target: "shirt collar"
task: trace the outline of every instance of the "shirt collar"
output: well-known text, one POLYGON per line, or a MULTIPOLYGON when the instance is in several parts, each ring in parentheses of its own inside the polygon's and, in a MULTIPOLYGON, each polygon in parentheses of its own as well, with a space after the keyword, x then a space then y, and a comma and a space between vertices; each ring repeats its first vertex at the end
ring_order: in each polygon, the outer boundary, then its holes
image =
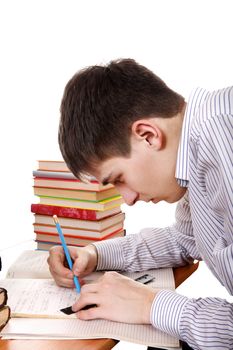
POLYGON ((177 155, 177 159, 175 176, 179 185, 182 187, 188 187, 189 179, 189 138, 191 126, 198 109, 200 105, 205 98, 207 91, 201 88, 197 88, 193 90, 189 97, 185 112, 184 117, 179 145, 177 155))

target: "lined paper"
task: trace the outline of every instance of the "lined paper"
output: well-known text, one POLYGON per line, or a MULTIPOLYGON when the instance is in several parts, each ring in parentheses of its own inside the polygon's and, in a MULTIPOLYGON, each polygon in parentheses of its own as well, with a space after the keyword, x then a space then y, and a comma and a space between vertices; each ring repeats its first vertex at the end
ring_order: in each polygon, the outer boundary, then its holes
MULTIPOLYGON (((156 329, 150 325, 141 325, 129 324, 104 320, 81 321, 76 318, 75 314, 70 315, 66 315, 60 311, 60 309, 71 305, 76 301, 79 296, 76 290, 57 286, 52 278, 43 279, 41 278, 9 278, 13 274, 8 274, 8 278, 0 281, 0 285, 8 290, 8 305, 10 305, 12 313, 12 318, 0 334, 5 339, 81 339, 108 338, 133 342, 150 346, 169 347, 179 347, 179 340, 156 329)), ((154 276, 154 280, 149 283, 150 287, 157 289, 175 289, 175 283, 172 269, 168 268, 132 273, 122 273, 133 279, 148 273, 154 276)), ((31 266, 30 275, 34 275, 33 271, 40 266, 39 271, 45 271, 44 266, 45 256, 44 252, 41 254, 32 254, 33 264, 30 260, 30 253, 25 254, 23 259, 21 258, 21 266, 18 270, 18 276, 22 277, 25 272, 28 277, 28 271, 22 270, 23 265, 31 266)), ((101 276, 104 272, 95 272, 85 278, 86 283, 92 283, 101 276)))
POLYGON ((27 334, 33 337, 38 337, 45 339, 51 338, 58 339, 69 339, 73 338, 78 339, 111 338, 113 339, 129 341, 150 346, 178 347, 180 342, 176 339, 162 332, 157 330, 150 325, 136 325, 114 322, 103 320, 83 321, 76 319, 44 319, 43 321, 40 319, 29 319, 17 318, 15 319, 11 319, 8 325, 2 330, 2 336, 15 337, 27 339, 27 334))

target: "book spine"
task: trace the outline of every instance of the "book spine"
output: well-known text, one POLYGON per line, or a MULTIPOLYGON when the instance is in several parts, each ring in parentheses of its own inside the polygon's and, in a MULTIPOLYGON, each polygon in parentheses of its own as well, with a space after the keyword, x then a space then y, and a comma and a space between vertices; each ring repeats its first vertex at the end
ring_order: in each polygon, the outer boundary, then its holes
POLYGON ((0 290, 0 298, 1 302, 0 305, 0 309, 5 305, 6 305, 8 297, 7 295, 7 291, 6 289, 1 287, 0 290))
POLYGON ((72 173, 66 172, 57 172, 37 170, 34 170, 33 172, 33 176, 36 177, 49 177, 67 179, 76 179, 76 178, 72 173))
POLYGON ((62 217, 73 218, 77 219, 90 220, 97 220, 96 216, 96 212, 93 210, 80 209, 76 208, 68 207, 62 207, 49 205, 35 204, 31 204, 31 212, 36 213, 34 214, 49 215, 51 216, 56 215, 62 217))
POLYGON ((42 195, 39 194, 39 195, 35 193, 36 196, 40 198, 46 198, 54 200, 59 200, 74 201, 74 205, 78 202, 76 201, 83 203, 91 203, 96 204, 101 203, 106 201, 107 202, 121 198, 119 195, 119 194, 109 197, 101 199, 102 200, 92 200, 80 198, 77 197, 73 198, 72 197, 68 198, 64 196, 60 195, 61 196, 42 195))
POLYGON ((8 322, 10 318, 11 314, 11 310, 9 306, 5 305, 7 306, 3 306, 0 310, 0 315, 1 313, 0 318, 1 319, 0 326, 0 332, 8 322))
MULTIPOLYGON (((103 236, 99 237, 97 235, 93 236, 80 235, 76 234, 75 235, 69 234, 64 234, 65 239, 66 238, 70 238, 78 240, 97 241, 105 240, 115 236, 116 235, 122 232, 122 236, 126 235, 125 234, 123 228, 123 227, 120 228, 112 232, 108 233, 103 236)), ((59 244, 61 243, 57 234, 52 232, 47 232, 36 230, 35 229, 36 238, 37 240, 42 241, 50 242, 51 240, 51 238, 57 238, 57 240, 53 243, 59 244), (44 237, 42 239, 37 237, 41 237, 42 234, 44 237), (46 237, 47 239, 44 238, 46 237)))

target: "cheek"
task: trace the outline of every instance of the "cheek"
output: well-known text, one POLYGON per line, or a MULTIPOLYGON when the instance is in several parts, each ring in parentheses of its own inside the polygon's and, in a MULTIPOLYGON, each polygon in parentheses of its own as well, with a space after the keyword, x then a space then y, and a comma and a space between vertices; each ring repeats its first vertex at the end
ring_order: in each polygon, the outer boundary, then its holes
POLYGON ((126 184, 133 190, 137 192, 144 193, 150 193, 151 188, 151 184, 153 189, 153 184, 158 181, 155 179, 157 178, 155 169, 153 167, 154 162, 149 158, 147 157, 142 157, 138 156, 138 158, 132 162, 128 168, 125 172, 125 177, 124 179, 126 184))
POLYGON ((157 196, 158 192, 160 192, 160 188, 162 188, 162 183, 160 179, 159 178, 159 174, 157 170, 156 171, 151 168, 147 169, 143 172, 142 176, 140 173, 140 180, 141 192, 147 194, 148 194, 151 196, 157 196))
POLYGON ((138 170, 134 172, 132 171, 127 180, 127 183, 130 188, 136 192, 145 192, 146 188, 150 188, 152 177, 151 179, 151 174, 145 169, 144 171, 142 167, 141 169, 138 170))

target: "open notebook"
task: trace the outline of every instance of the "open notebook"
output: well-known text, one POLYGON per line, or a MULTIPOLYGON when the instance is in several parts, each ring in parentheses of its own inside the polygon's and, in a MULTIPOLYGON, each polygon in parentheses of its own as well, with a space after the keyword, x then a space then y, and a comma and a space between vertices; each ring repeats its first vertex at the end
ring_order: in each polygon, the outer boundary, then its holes
MULTIPOLYGON (((75 314, 70 315, 66 315, 60 311, 60 309, 72 305, 78 297, 78 295, 75 289, 62 288, 57 286, 52 279, 46 262, 48 253, 37 251, 25 251, 10 268, 5 279, 0 281, 0 286, 7 289, 9 297, 8 302, 12 311, 12 318, 9 323, 1 332, 2 337, 6 339, 27 338, 65 339, 110 338, 129 341, 150 346, 175 347, 179 346, 178 340, 156 329, 149 325, 137 325, 114 322, 103 320, 83 321, 76 319, 75 314)), ((154 288, 159 288, 174 289, 174 281, 172 269, 156 269, 148 272, 156 278, 149 285, 154 288)), ((90 275, 85 279, 87 283, 91 283, 103 273, 101 271, 90 275)), ((134 278, 143 275, 143 271, 139 273, 124 273, 129 277, 134 278)))

